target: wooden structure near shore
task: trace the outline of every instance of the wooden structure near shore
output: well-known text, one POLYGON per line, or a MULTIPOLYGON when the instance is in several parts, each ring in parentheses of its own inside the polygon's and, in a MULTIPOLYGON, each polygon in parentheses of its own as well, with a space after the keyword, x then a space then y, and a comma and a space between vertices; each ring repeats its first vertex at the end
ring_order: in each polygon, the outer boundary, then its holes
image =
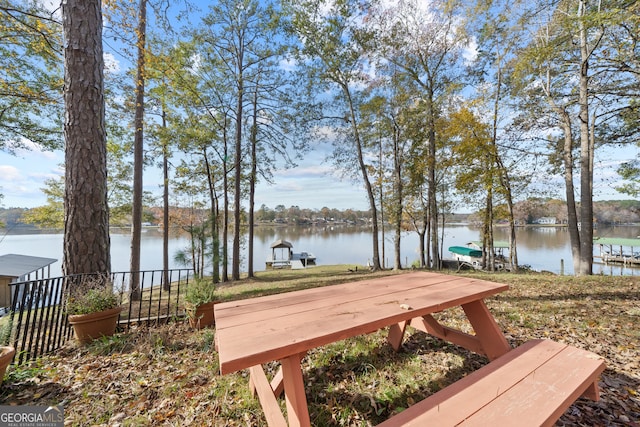
POLYGON ((599 246, 599 255, 594 255, 594 260, 605 263, 616 263, 631 266, 636 266, 640 267, 640 238, 598 238, 598 237, 593 240, 594 245, 599 246))
POLYGON ((48 279, 50 276, 50 265, 58 261, 57 259, 14 254, 6 254, 0 256, 0 316, 7 314, 12 304, 12 290, 10 286, 11 282, 18 282, 28 280, 48 279))
POLYGON ((307 252, 295 253, 293 251, 293 245, 289 242, 285 240, 279 239, 271 245, 272 252, 271 257, 266 260, 266 269, 280 269, 284 268, 291 269, 303 269, 310 265, 315 265, 316 257, 312 254, 307 252))

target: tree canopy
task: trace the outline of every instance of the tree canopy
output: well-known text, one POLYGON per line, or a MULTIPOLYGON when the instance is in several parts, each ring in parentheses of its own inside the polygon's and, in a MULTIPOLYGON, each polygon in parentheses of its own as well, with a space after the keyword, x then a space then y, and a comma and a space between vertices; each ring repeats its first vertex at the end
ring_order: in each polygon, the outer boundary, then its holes
MULTIPOLYGON (((142 206, 155 203, 141 197, 142 176, 161 169, 165 223, 170 222, 168 206, 191 208, 208 206, 207 238, 212 239, 212 266, 226 281, 228 265, 233 279, 238 279, 244 244, 239 240, 245 225, 251 228, 259 215, 254 211, 258 182, 272 183, 275 171, 293 166, 312 145, 332 146, 325 158, 341 176, 359 183, 368 202, 371 222, 373 268, 381 268, 379 243, 384 242, 385 222, 392 221, 396 249, 406 222, 422 235, 423 265, 438 269, 442 255, 442 225, 457 204, 472 204, 482 214, 488 248, 495 219, 506 216, 513 228, 518 220, 518 203, 533 194, 565 198, 563 216, 569 224, 576 272, 590 274, 595 185, 607 160, 598 155, 620 146, 638 150, 640 130, 638 123, 640 6, 632 0, 503 0, 467 2, 445 0, 388 2, 335 0, 293 1, 219 0, 202 11, 189 2, 147 1, 152 13, 141 15, 147 0, 137 4, 115 0, 105 3, 109 16, 104 46, 109 66, 105 75, 106 112, 85 108, 85 114, 104 115, 107 146, 109 214, 135 226, 142 222, 142 206)), ((9 151, 34 144, 51 150, 62 146, 61 98, 78 105, 81 100, 69 98, 71 87, 62 85, 62 43, 59 17, 36 1, 20 2, 1 0, 0 5, 0 70, 0 149, 9 151)), ((635 197, 638 193, 638 159, 630 156, 609 167, 621 180, 612 186, 635 197)), ((66 166, 66 188, 74 181, 79 168, 66 166)), ((515 253, 516 241, 512 231, 511 252, 515 253)), ((251 237, 246 249, 252 258, 251 237)))

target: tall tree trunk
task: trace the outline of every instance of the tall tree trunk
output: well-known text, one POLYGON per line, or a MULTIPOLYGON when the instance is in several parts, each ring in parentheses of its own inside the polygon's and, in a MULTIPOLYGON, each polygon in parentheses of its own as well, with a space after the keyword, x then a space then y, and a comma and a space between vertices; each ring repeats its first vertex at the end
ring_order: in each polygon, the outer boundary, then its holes
POLYGON ((379 186, 380 208, 381 237, 381 268, 385 270, 385 227, 384 206, 383 183, 383 157, 382 142, 382 138, 379 138, 379 186))
POLYGON ((348 85, 346 84, 341 84, 343 92, 349 106, 349 113, 351 120, 351 127, 353 131, 353 136, 361 175, 362 173, 362 180, 367 191, 367 197, 369 201, 369 208, 371 211, 373 255, 372 264, 371 268, 374 270, 380 270, 380 251, 378 241, 379 240, 378 233, 378 211, 376 207, 376 199, 373 193, 373 187, 369 178, 369 174, 367 171, 367 166, 364 161, 364 154, 362 150, 362 143, 358 129, 358 121, 348 85))
POLYGON ((483 225, 482 248, 482 267, 487 270, 494 271, 493 242, 493 190, 490 186, 487 190, 487 194, 485 204, 483 225))
POLYGON ((418 246, 419 267, 424 269, 425 263, 424 255, 425 233, 426 230, 423 222, 412 216, 412 220, 413 226, 418 236, 419 241, 418 246))
POLYGON ((256 87, 253 100, 253 112, 251 132, 251 166, 249 196, 249 208, 248 225, 249 229, 248 244, 248 277, 254 277, 253 265, 254 257, 254 218, 255 196, 255 189, 257 177, 257 103, 258 92, 256 87))
POLYGON ((131 276, 130 287, 130 296, 132 300, 139 300, 141 296, 139 272, 140 268, 140 252, 142 217, 143 168, 143 141, 144 112, 145 64, 146 32, 146 0, 140 0, 139 7, 137 38, 137 47, 138 51, 135 96, 136 102, 134 124, 134 156, 132 218, 131 250, 130 267, 131 276))
POLYGON ((589 133, 589 93, 588 89, 589 81, 589 55, 587 43, 587 35, 583 18, 586 13, 586 1, 580 0, 579 25, 580 54, 579 99, 580 144, 581 148, 580 157, 581 172, 580 181, 581 192, 580 197, 580 266, 578 270, 578 275, 591 275, 593 260, 593 191, 592 187, 593 179, 593 150, 589 133))
POLYGON ((64 132, 65 142, 65 172, 63 257, 62 270, 64 275, 87 273, 109 273, 111 269, 107 193, 105 114, 103 76, 104 62, 103 58, 101 1, 95 0, 63 0, 62 5, 64 40, 65 88, 64 92, 65 112, 64 132))
POLYGON ((424 216, 426 231, 426 240, 425 247, 426 255, 425 253, 426 262, 425 267, 429 268, 433 268, 431 262, 431 250, 432 246, 430 245, 432 237, 431 236, 433 228, 431 224, 432 221, 430 205, 429 204, 429 198, 428 187, 427 189, 427 204, 424 210, 424 216))
POLYGON ((362 143, 357 124, 358 124, 355 110, 349 89, 347 85, 343 83, 342 89, 348 102, 350 113, 350 117, 357 154, 357 159, 363 179, 369 202, 370 209, 372 213, 372 244, 373 248, 372 263, 372 269, 376 271, 381 269, 378 240, 379 238, 378 217, 373 189, 368 174, 366 165, 364 161, 364 155, 362 147, 362 143))
POLYGON ((438 244, 438 223, 437 200, 437 193, 435 173, 436 165, 436 145, 435 122, 435 114, 433 102, 433 93, 429 88, 426 101, 427 103, 427 139, 428 143, 427 166, 428 202, 428 208, 429 212, 431 229, 430 233, 431 241, 431 268, 439 270, 441 267, 441 262, 438 244))
MULTIPOLYGON (((240 244, 241 222, 241 192, 242 170, 242 131, 243 99, 244 83, 241 75, 238 82, 237 106, 236 109, 235 150, 235 156, 234 165, 235 169, 234 196, 234 226, 232 256, 232 280, 240 280, 240 244)), ((237 62, 242 65, 242 58, 240 55, 237 62)))
POLYGON ((576 207, 573 171, 573 139, 571 129, 570 117, 566 111, 561 110, 561 124, 564 135, 563 156, 565 190, 565 194, 567 201, 567 226, 569 234, 574 268, 576 272, 580 271, 581 258, 580 255, 581 246, 580 242, 581 238, 578 225, 577 206, 576 207))
POLYGON ((224 209, 223 215, 222 240, 223 247, 222 250, 222 282, 229 282, 228 269, 228 245, 229 239, 228 235, 229 227, 229 185, 228 178, 229 174, 228 165, 228 145, 227 122, 227 118, 225 115, 225 122, 223 139, 224 143, 223 164, 223 185, 224 191, 223 195, 224 203, 223 201, 224 209))
MULTIPOLYGON (((163 255, 163 269, 164 273, 163 282, 163 289, 169 291, 171 286, 169 279, 169 234, 170 230, 169 205, 169 185, 168 144, 166 137, 162 136, 162 143, 163 169, 163 255)), ((163 129, 166 129, 166 110, 163 101, 162 118, 162 125, 163 129)))
POLYGON ((203 156, 207 178, 210 206, 210 215, 209 219, 211 231, 212 247, 212 269, 213 283, 219 283, 218 261, 217 244, 218 237, 216 223, 217 225, 216 199, 215 188, 215 181, 212 170, 211 170, 206 147, 203 147, 203 156))
POLYGON ((422 208, 422 212, 423 217, 422 220, 422 229, 420 235, 420 247, 421 267, 423 268, 427 267, 427 261, 428 257, 426 244, 428 236, 427 237, 427 232, 429 229, 429 219, 428 210, 424 204, 424 196, 421 189, 420 194, 422 208))
MULTIPOLYGON (((446 212, 444 208, 445 194, 446 190, 442 187, 441 194, 441 198, 443 209, 441 210, 440 221, 440 228, 441 232, 439 240, 440 244, 439 251, 440 254, 444 254, 444 244, 445 232, 446 216, 446 212)), ((441 262, 442 264, 442 259, 441 262)))
POLYGON ((504 194, 508 209, 509 231, 509 258, 508 262, 511 267, 512 271, 516 272, 519 270, 517 252, 516 229, 514 210, 514 206, 513 195, 511 187, 511 183, 507 169, 499 156, 497 158, 497 163, 501 185, 504 190, 504 194))
POLYGON ((511 267, 512 271, 516 272, 519 270, 517 252, 516 229, 514 210, 513 193, 512 195, 511 184, 507 169, 503 163, 501 158, 498 157, 498 162, 501 184, 505 192, 505 198, 507 203, 509 219, 509 264, 511 267))
POLYGON ((396 126, 394 129, 393 143, 394 147, 394 178, 396 190, 395 199, 395 226, 394 249, 394 257, 395 259, 394 270, 398 270, 402 269, 401 256, 401 229, 402 225, 403 199, 402 165, 399 140, 399 131, 396 126))
POLYGON ((505 166, 499 153, 497 144, 498 134, 498 124, 499 112, 502 90, 503 77, 502 73, 501 56, 497 61, 497 79, 496 90, 494 100, 492 130, 492 142, 496 155, 496 163, 499 173, 499 179, 504 192, 505 198, 507 203, 509 219, 509 264, 514 272, 518 271, 516 232, 514 212, 514 206, 512 190, 508 170, 505 166))
POLYGON ((573 265, 575 273, 581 270, 581 259, 580 255, 581 249, 581 237, 578 226, 578 219, 574 183, 574 161, 573 154, 574 142, 572 132, 571 118, 567 110, 556 103, 551 95, 551 74, 549 68, 546 71, 546 81, 542 88, 543 88, 552 108, 558 116, 563 135, 562 160, 564 171, 563 175, 565 184, 565 191, 567 211, 567 228, 569 233, 573 265))
POLYGON ((214 191, 214 198, 211 203, 211 222, 213 245, 213 265, 212 269, 213 277, 213 283, 220 283, 220 234, 219 225, 220 221, 219 214, 219 201, 216 193, 214 191))
POLYGON ((488 256, 489 264, 489 271, 495 271, 495 260, 494 239, 493 224, 494 220, 493 203, 493 189, 491 189, 489 193, 488 204, 488 216, 487 229, 488 235, 487 240, 486 251, 488 256))

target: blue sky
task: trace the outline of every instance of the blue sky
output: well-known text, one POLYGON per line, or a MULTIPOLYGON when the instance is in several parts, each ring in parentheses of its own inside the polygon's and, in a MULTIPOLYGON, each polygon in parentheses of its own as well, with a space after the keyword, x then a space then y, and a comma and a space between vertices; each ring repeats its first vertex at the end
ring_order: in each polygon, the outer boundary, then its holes
MULTIPOLYGON (((277 170, 274 175, 275 185, 260 184, 256 194, 256 208, 264 204, 272 209, 281 204, 288 208, 294 204, 302 208, 320 209, 325 206, 330 208, 368 210, 368 204, 364 188, 359 184, 341 179, 333 174, 330 165, 323 162, 323 154, 319 152, 310 152, 299 164, 297 168, 277 170)), ((4 196, 0 203, 1 207, 19 207, 30 208, 43 205, 47 202, 42 190, 46 179, 60 177, 63 172, 60 166, 64 161, 64 152, 44 152, 37 149, 30 151, 19 150, 15 156, 0 151, 0 191, 4 196)), ((144 189, 159 195, 161 182, 160 171, 152 168, 146 168, 144 179, 144 189)))
MULTIPOLYGON (((260 184, 256 193, 256 208, 264 204, 272 209, 281 204, 288 208, 294 205, 304 208, 319 209, 325 206, 330 208, 368 210, 368 203, 365 190, 361 184, 342 179, 332 173, 331 165, 323 162, 324 150, 310 152, 294 169, 281 169, 274 173, 274 185, 260 184)), ((41 190, 46 179, 59 177, 62 173, 60 166, 64 161, 64 152, 44 152, 34 149, 30 151, 18 151, 15 156, 0 151, 0 193, 4 194, 0 206, 32 208, 46 204, 46 198, 41 190)), ((620 182, 614 170, 621 161, 630 159, 638 156, 637 147, 625 147, 597 151, 596 157, 596 177, 594 181, 594 200, 628 199, 628 196, 617 193, 614 188, 620 182)), ((161 180, 158 169, 146 168, 144 182, 145 189, 159 195, 161 180)), ((563 182, 559 177, 544 181, 544 187, 557 187, 558 197, 563 198, 563 182)))
MULTIPOLYGON (((332 173, 330 165, 323 163, 324 154, 328 151, 324 145, 319 150, 310 153, 302 160, 298 161, 299 166, 293 169, 279 170, 274 173, 274 185, 260 184, 256 192, 256 208, 264 204, 271 208, 281 204, 287 207, 294 205, 304 208, 321 208, 325 206, 331 208, 368 210, 368 204, 364 188, 359 184, 340 179, 332 173)), ((19 150, 14 156, 0 150, 0 193, 4 196, 0 201, 0 207, 22 207, 29 208, 45 205, 46 198, 42 191, 46 179, 60 177, 64 173, 60 166, 64 161, 64 152, 44 152, 33 146, 31 151, 19 150)), ((107 68, 116 73, 122 73, 127 67, 126 58, 112 51, 121 43, 111 39, 105 33, 105 61, 107 68)), ((146 168, 143 179, 145 190, 160 195, 162 179, 160 169, 146 168)), ((52 11, 60 12, 59 2, 44 0, 52 11)), ((204 9, 209 5, 205 1, 199 5, 204 9)))
MULTIPOLYGON (((368 210, 368 203, 366 193, 362 184, 340 178, 332 172, 331 165, 323 162, 323 158, 329 147, 321 146, 318 150, 311 152, 294 169, 282 169, 274 172, 274 185, 259 184, 256 194, 256 208, 264 204, 271 208, 281 204, 287 207, 294 205, 304 208, 320 209, 325 206, 330 208, 368 210)), ((5 195, 0 201, 0 207, 22 207, 31 208, 46 204, 46 198, 42 191, 46 179, 59 177, 63 173, 60 166, 64 161, 64 152, 43 152, 33 146, 31 151, 18 151, 15 156, 0 151, 0 194, 5 195)), ((594 196, 595 200, 620 199, 627 199, 628 196, 618 194, 613 188, 619 184, 619 178, 614 172, 615 168, 622 161, 638 157, 638 147, 624 147, 598 151, 596 155, 596 178, 594 184, 594 196)), ((160 195, 161 178, 159 169, 148 168, 145 170, 144 189, 160 195)), ((541 186, 557 189, 557 196, 563 198, 563 183, 561 177, 549 177, 545 175, 540 177, 541 186)), ((104 59, 120 72, 126 67, 118 64, 119 60, 112 55, 104 59)))

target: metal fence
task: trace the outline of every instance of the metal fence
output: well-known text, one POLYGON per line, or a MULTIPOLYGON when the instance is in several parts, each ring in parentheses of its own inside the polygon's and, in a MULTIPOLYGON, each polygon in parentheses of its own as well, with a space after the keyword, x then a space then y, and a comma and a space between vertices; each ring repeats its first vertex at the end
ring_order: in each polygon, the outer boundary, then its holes
MULTIPOLYGON (((67 315, 64 310, 64 296, 70 277, 62 277, 31 280, 11 284, 11 308, 8 315, 10 328, 9 343, 17 349, 13 364, 21 364, 44 354, 58 349, 73 336, 73 331, 67 320, 67 315)), ((111 273, 111 279, 120 296, 120 302, 124 307, 119 319, 119 330, 125 330, 135 324, 168 322, 170 319, 184 317, 181 298, 188 284, 194 277, 192 269, 175 269, 132 272, 123 272, 111 273), (140 299, 131 299, 130 287, 133 282, 139 283, 140 299)))

